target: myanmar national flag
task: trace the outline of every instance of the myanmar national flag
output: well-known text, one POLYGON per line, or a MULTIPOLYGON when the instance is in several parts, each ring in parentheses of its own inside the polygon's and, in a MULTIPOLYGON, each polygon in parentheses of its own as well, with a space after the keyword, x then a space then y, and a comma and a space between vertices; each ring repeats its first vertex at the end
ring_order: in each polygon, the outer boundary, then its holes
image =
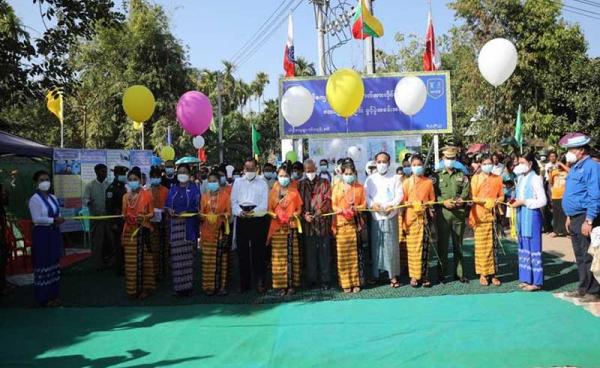
POLYGON ((384 32, 383 26, 379 20, 375 17, 372 14, 365 4, 364 0, 359 0, 357 5, 355 8, 354 13, 352 30, 353 38, 358 39, 364 39, 368 37, 379 37, 383 36, 384 32))

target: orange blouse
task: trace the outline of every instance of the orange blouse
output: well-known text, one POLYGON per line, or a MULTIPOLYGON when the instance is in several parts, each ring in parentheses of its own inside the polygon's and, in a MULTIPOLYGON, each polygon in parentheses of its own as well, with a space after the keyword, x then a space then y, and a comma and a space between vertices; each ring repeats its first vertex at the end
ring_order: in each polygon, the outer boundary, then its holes
POLYGON ((157 185, 159 186, 153 186, 149 189, 147 191, 152 194, 152 199, 153 207, 156 209, 164 209, 164 208, 168 194, 168 189, 161 185, 157 185))
MULTIPOLYGON (((493 174, 487 175, 483 173, 480 173, 473 176, 471 183, 472 199, 480 201, 490 200, 494 201, 503 198, 503 186, 501 177, 493 174)), ((474 226, 480 223, 487 222, 491 222, 493 219, 493 215, 491 209, 486 209, 484 204, 480 203, 474 203, 470 213, 468 222, 470 226, 474 226)))
MULTIPOLYGON (((339 212, 353 208, 356 209, 366 209, 366 200, 365 191, 363 185, 358 182, 355 182, 350 185, 340 182, 332 187, 332 207, 334 212, 339 212)), ((337 225, 342 225, 353 221, 348 221, 340 212, 335 216, 337 225)))
POLYGON ((142 223, 143 226, 151 229, 150 219, 154 216, 154 212, 152 195, 147 190, 139 190, 137 197, 133 200, 133 192, 128 192, 123 196, 122 207, 122 211, 125 221, 124 229, 138 228, 137 217, 144 216, 142 223))
MULTIPOLYGON (((435 194, 432 180, 423 176, 415 176, 413 175, 403 181, 404 203, 418 202, 422 203, 435 201, 435 194)), ((413 207, 407 207, 404 217, 404 226, 408 227, 411 226, 418 216, 422 214, 422 211, 417 212, 413 207)))
POLYGON ((212 193, 206 193, 202 196, 199 211, 202 214, 208 214, 219 215, 216 222, 211 224, 206 217, 201 217, 202 224, 201 227, 201 239, 211 242, 216 241, 220 227, 223 223, 231 218, 231 205, 230 192, 222 188, 213 195, 212 193), (220 215, 226 215, 226 217, 220 215))
POLYGON ((302 209, 303 202, 299 193, 296 189, 289 187, 285 196, 280 200, 280 187, 277 182, 271 190, 269 196, 269 212, 275 213, 277 217, 272 219, 269 231, 269 240, 273 234, 279 230, 284 224, 282 221, 287 221, 291 228, 296 228, 297 226, 295 216, 300 216, 302 209))

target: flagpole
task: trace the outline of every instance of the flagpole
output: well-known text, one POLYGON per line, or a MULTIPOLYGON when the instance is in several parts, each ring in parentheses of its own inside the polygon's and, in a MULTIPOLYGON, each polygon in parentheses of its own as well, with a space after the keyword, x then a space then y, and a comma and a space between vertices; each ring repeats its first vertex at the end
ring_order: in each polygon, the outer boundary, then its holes
POLYGON ((61 148, 64 148, 64 114, 63 105, 64 101, 61 94, 60 99, 61 97, 60 110, 60 115, 61 133, 61 148))
POLYGON ((142 121, 141 126, 141 140, 142 150, 146 149, 145 148, 144 130, 144 125, 145 125, 142 121))

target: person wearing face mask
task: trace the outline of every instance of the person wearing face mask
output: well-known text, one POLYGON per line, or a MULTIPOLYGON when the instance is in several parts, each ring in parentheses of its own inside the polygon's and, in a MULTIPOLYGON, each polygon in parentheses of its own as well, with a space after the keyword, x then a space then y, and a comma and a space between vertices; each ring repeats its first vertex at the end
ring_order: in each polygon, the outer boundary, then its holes
POLYGON ((543 216, 541 209, 547 204, 547 199, 543 184, 543 178, 538 174, 539 168, 534 152, 530 152, 518 159, 518 164, 513 171, 517 176, 516 193, 516 199, 510 202, 510 207, 517 210, 517 228, 519 251, 519 287, 525 291, 536 291, 541 289, 543 284, 542 239, 543 216))
POLYGON ((500 281, 496 276, 498 272, 497 253, 498 255, 498 239, 494 236, 495 216, 493 209, 503 197, 503 186, 501 177, 493 173, 494 169, 493 161, 489 155, 485 154, 480 158, 480 172, 472 177, 471 184, 471 190, 474 203, 471 209, 468 220, 469 226, 473 227, 474 235, 474 247, 475 273, 480 275, 480 285, 487 286, 491 283, 496 286, 502 285, 500 281))
POLYGON ((300 162, 296 162, 292 164, 291 169, 291 181, 292 179, 291 185, 294 189, 298 190, 298 184, 299 180, 303 178, 304 172, 304 167, 302 163, 300 162))
POLYGON ((201 204, 199 210, 201 214, 201 241, 200 241, 202 256, 202 281, 201 285, 204 293, 210 296, 215 295, 223 296, 227 294, 228 269, 230 248, 229 235, 226 231, 231 213, 231 202, 230 193, 224 190, 219 181, 221 176, 218 172, 212 171, 207 178, 207 193, 202 196, 201 204))
POLYGON ((235 220, 235 242, 238 250, 240 274, 240 291, 245 292, 251 287, 252 283, 256 283, 258 292, 263 294, 266 290, 265 286, 266 260, 266 244, 270 220, 267 214, 269 189, 266 181, 257 177, 257 161, 253 158, 247 158, 244 163, 244 176, 234 181, 231 196, 231 207, 235 220))
POLYGON ((150 240, 150 234, 152 227, 150 220, 154 214, 152 195, 142 187, 141 182, 142 175, 139 167, 134 167, 127 173, 127 185, 130 191, 124 195, 122 205, 122 214, 124 218, 124 227, 121 241, 124 252, 125 274, 126 293, 130 298, 145 299, 156 289, 156 275, 154 255, 151 249, 150 240))
POLYGON ((161 169, 157 166, 152 166, 149 173, 150 178, 149 182, 150 186, 148 190, 152 196, 152 202, 154 210, 154 215, 151 220, 152 228, 150 239, 157 279, 163 279, 166 275, 166 271, 168 267, 167 262, 168 243, 166 237, 166 216, 164 216, 164 208, 168 193, 168 189, 161 184, 161 169))
POLYGON ((36 172, 32 178, 36 186, 36 191, 29 201, 29 209, 34 227, 33 232, 32 258, 34 279, 34 291, 36 302, 41 306, 55 307, 61 304, 59 296, 60 268, 59 264, 62 246, 62 237, 59 226, 65 222, 64 218, 60 214, 60 206, 57 198, 50 191, 51 184, 50 175, 47 171, 42 170, 36 172))
POLYGON ((332 183, 332 189, 336 184, 340 183, 343 183, 342 172, 341 174, 342 165, 344 161, 344 159, 338 159, 334 171, 334 175, 332 183))
POLYGON ((165 206, 169 219, 170 227, 170 236, 169 234, 171 266, 174 290, 177 295, 182 297, 189 296, 193 289, 193 270, 194 250, 197 246, 198 235, 198 217, 179 217, 183 214, 198 213, 201 197, 198 187, 194 183, 190 182, 190 166, 187 164, 180 164, 177 169, 177 180, 178 184, 171 187, 168 194, 165 206))
POLYGON ((403 227, 405 230, 408 264, 408 271, 410 279, 410 285, 415 288, 420 284, 425 287, 431 287, 428 272, 428 253, 431 240, 428 236, 428 232, 425 231, 425 227, 430 225, 433 220, 433 212, 427 210, 426 203, 435 201, 435 194, 432 180, 424 176, 425 171, 422 157, 418 155, 414 155, 411 159, 412 176, 404 180, 403 185, 403 191, 405 195, 404 203, 411 206, 406 208, 403 218, 403 227))
POLYGON ((332 177, 328 170, 328 161, 325 159, 321 159, 319 162, 319 169, 318 174, 320 178, 326 179, 330 184, 332 181, 332 177))
POLYGON ((295 291, 301 284, 301 264, 299 238, 296 218, 300 218, 302 210, 302 200, 298 191, 292 185, 290 175, 292 171, 288 163, 284 163, 277 171, 278 182, 271 190, 269 196, 269 211, 275 215, 270 224, 269 233, 267 243, 271 244, 272 285, 273 289, 277 290, 280 296, 293 295, 295 291))
MULTIPOLYGON (((110 184, 107 179, 107 166, 103 164, 97 164, 94 168, 96 178, 85 185, 83 197, 83 203, 89 210, 90 216, 103 216, 107 214, 106 207, 106 191, 110 184)), ((91 260, 92 266, 98 270, 106 267, 109 259, 108 258, 112 253, 112 239, 111 222, 104 220, 91 220, 91 260)))
POLYGON ((330 213, 332 209, 331 204, 331 187, 329 181, 316 173, 316 167, 313 160, 307 159, 304 164, 305 177, 299 181, 299 191, 303 202, 302 217, 303 239, 303 248, 305 257, 306 273, 306 279, 308 286, 313 285, 320 281, 321 287, 325 290, 329 289, 330 285, 330 268, 331 216, 323 217, 322 214, 330 213))
POLYGON ((165 161, 164 176, 162 177, 161 184, 162 185, 168 189, 169 189, 174 185, 177 183, 176 173, 174 161, 172 160, 167 160, 169 161, 165 161))
POLYGON ((434 186, 437 202, 443 202, 443 204, 438 206, 436 210, 436 217, 438 236, 437 250, 438 256, 438 275, 440 283, 445 283, 448 270, 448 252, 450 239, 452 239, 454 264, 454 278, 462 283, 468 283, 469 279, 464 275, 462 246, 465 227, 466 209, 464 201, 469 198, 470 186, 467 175, 455 167, 457 152, 455 147, 450 146, 443 149, 442 152, 444 156, 444 170, 439 173, 434 186))
POLYGON ((369 229, 372 261, 372 277, 377 280, 384 276, 389 280, 391 287, 396 288, 400 286, 399 280, 400 272, 400 259, 398 219, 398 209, 393 209, 402 202, 403 194, 401 180, 389 170, 390 156, 385 152, 380 152, 375 155, 377 172, 368 177, 365 182, 365 190, 367 206, 372 210, 371 228, 369 229))
POLYGON ((570 169, 566 164, 566 159, 563 157, 561 161, 557 161, 556 166, 549 174, 549 182, 551 193, 552 219, 553 233, 549 235, 552 237, 563 237, 567 235, 567 230, 565 226, 566 220, 566 216, 562 207, 562 200, 565 188, 566 178, 570 169))
POLYGON ((591 271, 592 256, 588 252, 591 240, 590 236, 592 229, 600 224, 600 165, 590 157, 590 137, 580 133, 570 133, 561 138, 559 144, 569 150, 565 155, 567 163, 571 165, 570 170, 566 178, 565 189, 562 200, 562 206, 567 217, 566 227, 571 232, 571 240, 577 265, 579 282, 577 290, 567 294, 572 298, 576 298, 583 303, 600 301, 600 285, 591 271))
MULTIPOLYGON (((124 166, 115 166, 113 170, 114 178, 112 183, 106 188, 106 198, 105 203, 106 215, 121 215, 122 209, 122 201, 123 197, 127 192, 126 184, 127 180, 127 174, 128 168, 124 166)), ((124 271, 123 250, 121 243, 121 239, 123 228, 123 219, 119 218, 108 220, 111 230, 110 237, 111 237, 114 250, 114 264, 117 275, 123 275, 124 271)))
POLYGON ((372 161, 368 161, 366 165, 365 170, 366 177, 368 177, 374 173, 376 172, 376 164, 374 160, 370 160, 372 161))
POLYGON ((337 253, 337 270, 340 286, 345 293, 359 293, 365 280, 365 275, 363 267, 363 261, 364 257, 362 243, 362 233, 365 229, 365 222, 360 212, 366 208, 366 199, 364 186, 358 182, 356 169, 352 159, 345 159, 342 164, 341 168, 342 182, 332 188, 332 209, 336 213, 335 222, 335 232, 337 253))
POLYGON ((275 166, 269 163, 266 163, 263 167, 263 176, 264 178, 267 182, 269 189, 269 190, 273 188, 274 185, 277 181, 277 175, 275 171, 275 166))

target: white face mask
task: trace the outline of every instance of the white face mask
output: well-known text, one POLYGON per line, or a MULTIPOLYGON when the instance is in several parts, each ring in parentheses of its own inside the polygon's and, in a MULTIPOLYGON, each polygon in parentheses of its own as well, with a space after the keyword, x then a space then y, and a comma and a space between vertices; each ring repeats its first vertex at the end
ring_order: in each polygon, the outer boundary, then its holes
POLYGON ((253 180, 256 176, 256 172, 245 172, 245 176, 247 180, 253 180))
POLYGON ((307 178, 311 181, 315 179, 316 175, 316 173, 314 172, 310 172, 305 174, 307 178))
POLYGON ((445 168, 453 168, 453 166, 455 162, 455 160, 449 159, 445 159, 444 162, 445 168))
POLYGON ((577 162, 577 157, 575 153, 568 151, 565 156, 566 162, 572 164, 576 162, 577 162))
POLYGON ((51 182, 49 181, 43 181, 38 184, 38 189, 42 191, 47 191, 49 190, 51 186, 51 182))
POLYGON ((189 175, 185 174, 178 174, 177 176, 177 180, 181 183, 187 183, 189 180, 189 175))
POLYGON ((530 168, 528 165, 524 164, 520 163, 522 164, 517 165, 513 171, 516 175, 523 175, 529 172, 530 168))
POLYGON ((493 170, 494 166, 491 164, 485 164, 481 166, 482 173, 483 172, 487 174, 490 174, 493 170))
POLYGON ((378 163, 376 164, 377 172, 380 174, 384 174, 387 172, 388 168, 389 165, 386 163, 378 163))

